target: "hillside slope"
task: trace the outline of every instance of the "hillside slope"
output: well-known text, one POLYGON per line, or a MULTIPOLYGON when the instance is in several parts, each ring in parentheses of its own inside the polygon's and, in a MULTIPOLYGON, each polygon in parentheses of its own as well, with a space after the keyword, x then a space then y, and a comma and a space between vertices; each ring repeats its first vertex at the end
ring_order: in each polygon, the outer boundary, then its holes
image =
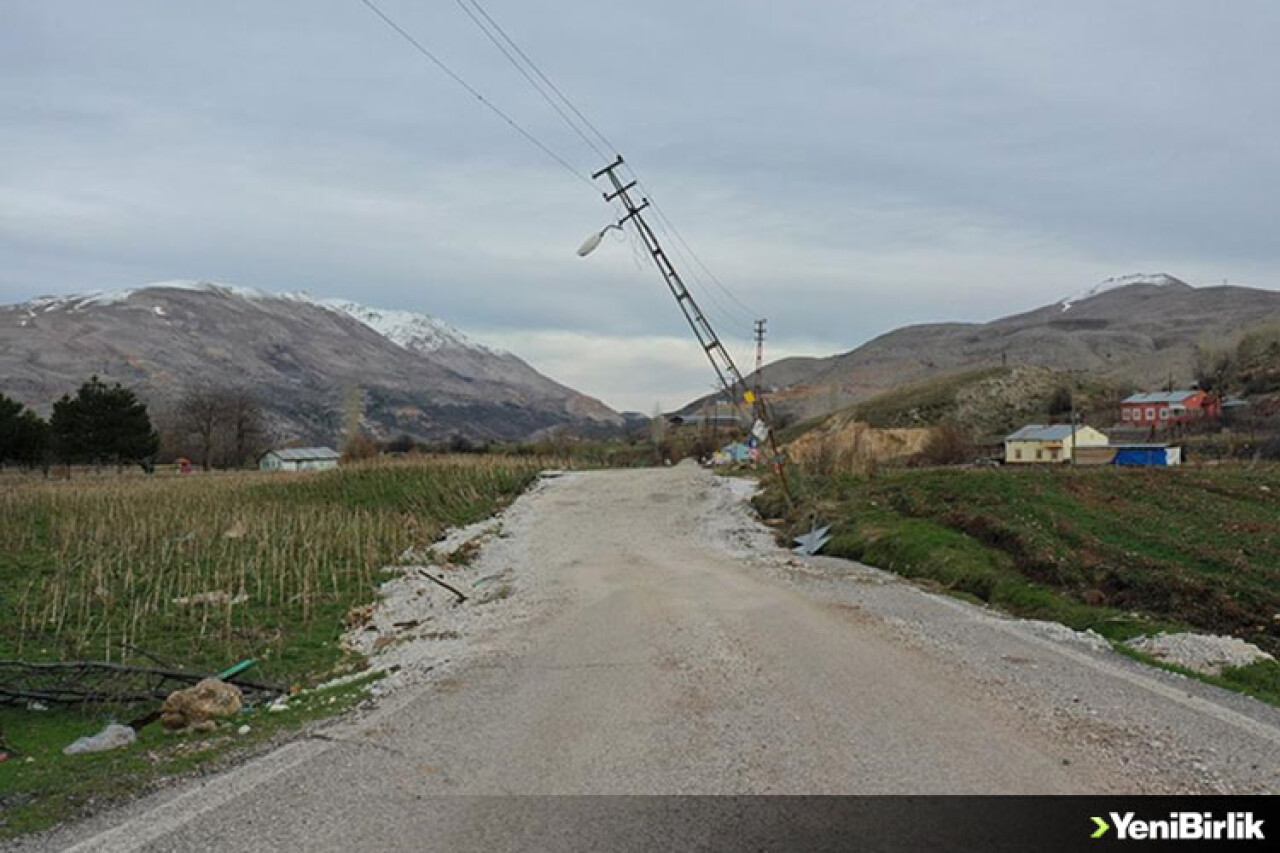
POLYGON ((1034 310, 984 323, 937 323, 903 327, 880 336, 848 352, 822 359, 787 359, 764 368, 764 385, 777 388, 771 399, 780 411, 801 419, 816 416, 906 384, 917 383, 953 372, 1008 365, 1086 371, 1101 379, 1151 387, 1168 383, 1189 384, 1196 344, 1223 345, 1247 329, 1280 317, 1280 292, 1232 286, 1193 287, 1173 277, 1161 274, 1111 278, 1078 294, 1034 310))
POLYGON ((354 387, 364 392, 366 427, 376 435, 408 434, 425 439, 462 435, 471 438, 521 439, 560 424, 589 430, 620 425, 621 417, 604 405, 542 375, 514 355, 479 345, 435 318, 404 312, 381 311, 345 301, 317 301, 304 294, 276 294, 206 282, 169 282, 136 289, 40 298, 0 309, 0 391, 43 410, 93 373, 135 388, 153 407, 164 408, 187 389, 207 383, 245 387, 262 398, 273 426, 282 439, 333 442, 339 437, 343 397, 354 387))

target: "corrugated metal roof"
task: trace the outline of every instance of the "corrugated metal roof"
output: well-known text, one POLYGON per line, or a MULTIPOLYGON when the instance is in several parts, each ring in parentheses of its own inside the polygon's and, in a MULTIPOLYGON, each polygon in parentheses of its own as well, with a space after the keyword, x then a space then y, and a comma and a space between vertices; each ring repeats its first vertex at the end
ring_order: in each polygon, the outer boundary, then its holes
POLYGON ((1194 390, 1186 391, 1141 393, 1132 395, 1121 402, 1125 404, 1137 404, 1160 403, 1175 404, 1180 403, 1200 393, 1194 390))
POLYGON ((304 461, 330 459, 341 459, 341 454, 329 447, 313 447, 309 448, 288 448, 269 451, 282 460, 291 461, 304 461))
POLYGON ((1006 437, 1005 441, 1061 441, 1071 436, 1073 427, 1069 424, 1045 425, 1032 424, 1025 426, 1006 437))

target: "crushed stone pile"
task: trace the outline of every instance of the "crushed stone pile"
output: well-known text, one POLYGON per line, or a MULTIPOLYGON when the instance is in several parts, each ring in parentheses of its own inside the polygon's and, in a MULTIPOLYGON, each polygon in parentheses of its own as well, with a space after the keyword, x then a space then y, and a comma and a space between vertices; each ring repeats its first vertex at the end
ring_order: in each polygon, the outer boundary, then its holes
POLYGON ((1179 666, 1203 674, 1218 675, 1227 669, 1245 666, 1260 660, 1275 660, 1272 656, 1246 641, 1234 637, 1217 635, 1204 635, 1192 633, 1161 633, 1156 635, 1136 638, 1127 642, 1129 647, 1167 663, 1179 666))

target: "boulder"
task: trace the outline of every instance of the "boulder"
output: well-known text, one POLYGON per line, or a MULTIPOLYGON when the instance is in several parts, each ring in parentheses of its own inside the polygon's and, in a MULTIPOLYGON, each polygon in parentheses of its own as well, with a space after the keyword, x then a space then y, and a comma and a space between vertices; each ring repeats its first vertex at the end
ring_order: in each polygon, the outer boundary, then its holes
POLYGON ((238 687, 213 678, 207 678, 192 687, 175 691, 168 696, 161 709, 161 723, 168 731, 213 731, 216 727, 216 718, 231 716, 239 712, 242 706, 242 695, 238 687))

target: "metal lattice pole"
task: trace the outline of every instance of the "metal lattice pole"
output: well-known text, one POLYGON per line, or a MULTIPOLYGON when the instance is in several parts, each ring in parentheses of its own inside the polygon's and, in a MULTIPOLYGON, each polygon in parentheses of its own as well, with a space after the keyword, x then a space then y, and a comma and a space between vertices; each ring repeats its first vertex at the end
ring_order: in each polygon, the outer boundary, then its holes
POLYGON ((783 457, 777 442, 770 413, 761 396, 749 389, 744 378, 670 260, 642 213, 651 203, 643 196, 637 204, 630 192, 637 187, 637 181, 623 182, 615 172, 625 162, 619 154, 614 162, 593 174, 593 181, 607 175, 613 192, 605 192, 604 197, 607 202, 621 201, 627 212, 617 225, 632 224, 649 252, 717 375, 718 380, 739 413, 743 403, 749 404, 755 419, 765 425, 774 468, 781 482, 787 501, 791 501, 790 490, 783 467, 783 457))

